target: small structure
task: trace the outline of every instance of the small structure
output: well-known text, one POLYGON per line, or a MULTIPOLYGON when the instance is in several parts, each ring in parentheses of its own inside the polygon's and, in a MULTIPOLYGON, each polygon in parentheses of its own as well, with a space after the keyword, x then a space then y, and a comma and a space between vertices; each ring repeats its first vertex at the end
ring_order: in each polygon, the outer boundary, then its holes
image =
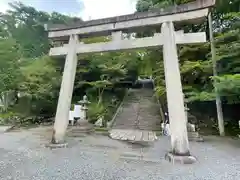
POLYGON ((72 126, 74 125, 74 116, 75 112, 73 111, 69 111, 69 120, 72 126))
POLYGON ((98 119, 95 123, 94 125, 98 127, 103 127, 103 117, 102 117, 98 118, 98 119))
POLYGON ((199 131, 198 133, 196 129, 196 125, 195 123, 197 122, 191 122, 189 116, 189 110, 190 110, 187 106, 187 101, 185 100, 184 99, 185 103, 185 111, 186 117, 187 127, 188 137, 189 141, 192 141, 203 142, 203 138, 199 135, 199 131))
POLYGON ((162 130, 162 134, 166 136, 171 136, 170 127, 169 123, 162 123, 161 126, 162 130))

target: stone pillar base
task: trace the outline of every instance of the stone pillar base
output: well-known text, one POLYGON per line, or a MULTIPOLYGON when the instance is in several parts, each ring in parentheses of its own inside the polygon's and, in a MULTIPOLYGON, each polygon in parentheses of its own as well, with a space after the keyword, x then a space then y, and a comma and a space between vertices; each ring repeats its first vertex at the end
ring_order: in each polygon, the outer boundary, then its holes
POLYGON ((165 157, 166 160, 174 164, 178 163, 179 164, 192 164, 196 162, 197 160, 194 156, 188 155, 190 156, 185 156, 175 155, 172 153, 170 152, 166 154, 165 157))
POLYGON ((57 144, 53 143, 50 143, 45 145, 45 147, 52 149, 61 148, 67 148, 68 144, 64 142, 65 143, 55 143, 57 144))
POLYGON ((205 140, 200 136, 198 132, 188 132, 188 137, 189 141, 202 142, 205 140))
POLYGON ((80 120, 82 121, 78 121, 76 125, 77 126, 74 126, 70 127, 67 134, 69 135, 67 136, 81 137, 87 134, 91 134, 90 133, 94 132, 94 125, 90 123, 87 121, 86 121, 80 120))

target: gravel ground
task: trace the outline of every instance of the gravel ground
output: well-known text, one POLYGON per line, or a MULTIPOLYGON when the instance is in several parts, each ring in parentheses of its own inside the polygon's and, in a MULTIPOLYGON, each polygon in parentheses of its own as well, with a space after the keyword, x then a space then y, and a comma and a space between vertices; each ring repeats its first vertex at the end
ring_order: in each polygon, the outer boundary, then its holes
POLYGON ((50 150, 44 146, 49 140, 50 136, 43 128, 25 131, 0 134, 0 180, 11 180, 9 179, 20 180, 96 180, 151 180, 240 180, 240 141, 227 138, 209 137, 205 137, 206 141, 202 143, 190 142, 192 154, 198 158, 198 162, 191 165, 174 165, 164 160, 164 155, 170 148, 170 141, 168 137, 162 137, 156 142, 148 147, 144 147, 136 145, 127 144, 116 140, 112 140, 105 136, 95 135, 78 138, 72 138, 68 137, 69 147, 67 148, 50 150))

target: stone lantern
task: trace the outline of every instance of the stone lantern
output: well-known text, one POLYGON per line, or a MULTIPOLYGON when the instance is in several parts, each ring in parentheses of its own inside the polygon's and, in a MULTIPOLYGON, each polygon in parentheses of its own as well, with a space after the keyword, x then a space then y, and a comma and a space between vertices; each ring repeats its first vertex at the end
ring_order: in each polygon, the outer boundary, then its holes
POLYGON ((92 124, 88 122, 87 113, 88 107, 86 107, 90 104, 90 100, 89 102, 86 95, 84 95, 82 101, 81 99, 78 103, 81 107, 81 117, 77 120, 76 125, 77 126, 72 127, 70 133, 71 131, 71 135, 76 136, 82 136, 83 133, 91 133, 94 129, 92 124))
POLYGON ((89 102, 88 99, 86 95, 84 95, 82 100, 81 100, 77 103, 81 105, 82 117, 81 116, 78 122, 77 120, 77 124, 79 121, 80 123, 84 121, 88 121, 87 118, 87 113, 88 107, 86 107, 90 104, 90 100, 89 102))

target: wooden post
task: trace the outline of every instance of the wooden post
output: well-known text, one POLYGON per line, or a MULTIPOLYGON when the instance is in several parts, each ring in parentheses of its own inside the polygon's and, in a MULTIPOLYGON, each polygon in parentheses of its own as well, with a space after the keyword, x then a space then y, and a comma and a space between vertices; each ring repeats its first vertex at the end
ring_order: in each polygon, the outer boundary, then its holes
MULTIPOLYGON (((216 97, 216 104, 217 112, 218 124, 219 132, 220 136, 225 136, 224 123, 222 108, 222 105, 220 96, 215 85, 215 79, 214 82, 214 86, 216 97)), ((211 46, 211 51, 213 67, 213 76, 217 76, 216 52, 214 38, 213 33, 212 22, 212 18, 211 11, 208 16, 209 31, 211 46)))

